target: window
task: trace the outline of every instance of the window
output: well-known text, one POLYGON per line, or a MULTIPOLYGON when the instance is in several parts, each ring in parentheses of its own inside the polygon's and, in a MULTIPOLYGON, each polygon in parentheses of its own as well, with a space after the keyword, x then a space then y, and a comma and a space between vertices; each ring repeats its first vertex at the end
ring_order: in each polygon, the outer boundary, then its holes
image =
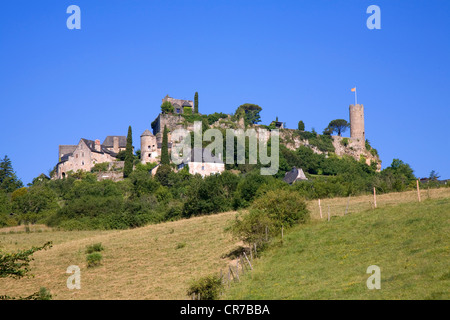
POLYGON ((151 146, 148 146, 148 150, 151 150, 151 146))
POLYGON ((78 154, 76 154, 75 157, 78 158, 78 154))

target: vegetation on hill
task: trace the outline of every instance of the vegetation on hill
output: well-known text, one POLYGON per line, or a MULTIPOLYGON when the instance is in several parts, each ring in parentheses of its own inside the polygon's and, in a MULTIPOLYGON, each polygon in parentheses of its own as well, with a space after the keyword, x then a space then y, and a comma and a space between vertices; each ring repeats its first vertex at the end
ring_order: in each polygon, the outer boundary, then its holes
POLYGON ((450 276, 448 255, 450 207, 450 198, 435 200, 427 200, 419 204, 416 202, 356 213, 340 218, 334 218, 329 222, 317 222, 295 227, 285 234, 283 244, 275 244, 265 251, 260 259, 253 264, 255 268, 251 276, 241 277, 241 282, 233 285, 223 298, 228 299, 449 299, 450 276), (381 270, 381 290, 369 290, 365 284, 370 275, 365 272, 370 265, 378 265, 381 270))
MULTIPOLYGON (((149 172, 156 164, 143 165, 138 164, 124 181, 97 181, 96 174, 79 171, 62 180, 47 180, 37 179, 27 188, 17 188, 12 192, 6 192, 10 186, 0 191, 0 226, 10 226, 18 224, 41 223, 66 229, 119 229, 132 228, 148 224, 194 216, 247 208, 257 199, 262 197, 269 191, 281 192, 285 190, 292 191, 305 199, 312 199, 363 194, 372 192, 375 186, 378 194, 415 188, 415 177, 409 165, 396 158, 389 167, 377 173, 374 165, 369 166, 350 157, 327 156, 314 153, 311 149, 303 146, 294 151, 281 146, 280 159, 280 170, 276 176, 262 176, 259 171, 262 165, 238 164, 226 165, 226 171, 221 174, 204 177, 190 175, 187 167, 177 173, 168 165, 160 165, 154 178, 149 172), (303 168, 309 179, 289 185, 282 180, 284 174, 294 167, 303 168)), ((248 144, 245 152, 248 160, 248 144)))

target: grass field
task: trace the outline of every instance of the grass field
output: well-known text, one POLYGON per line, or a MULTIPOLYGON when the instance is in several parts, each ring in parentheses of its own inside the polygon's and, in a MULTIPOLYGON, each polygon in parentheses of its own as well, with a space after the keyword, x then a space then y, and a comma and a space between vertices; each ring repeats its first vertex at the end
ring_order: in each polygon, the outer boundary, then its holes
MULTIPOLYGON (((382 295, 388 288, 404 282, 404 292, 417 292, 413 297, 448 297, 447 288, 436 286, 428 288, 418 285, 428 283, 423 279, 444 279, 432 282, 448 284, 449 273, 448 252, 448 200, 450 192, 450 188, 422 191, 423 202, 418 206, 416 192, 393 193, 377 196, 378 210, 368 212, 372 196, 352 197, 349 202, 349 215, 341 218, 333 217, 331 222, 320 221, 317 200, 308 203, 313 219, 309 225, 288 232, 283 247, 271 250, 259 261, 253 275, 255 281, 259 278, 270 287, 280 288, 287 294, 277 295, 277 291, 262 286, 259 295, 248 291, 252 283, 246 280, 238 287, 229 288, 228 298, 266 298, 271 299, 308 298, 402 298, 402 291, 390 290, 396 294, 382 295), (299 276, 283 282, 274 276, 293 272, 285 269, 273 270, 267 262, 278 252, 282 256, 290 247, 293 252, 299 251, 299 259, 292 258, 296 268, 302 267, 302 262, 310 255, 310 274, 293 270, 299 276), (382 290, 375 292, 360 288, 368 277, 364 272, 368 265, 380 263, 382 275, 382 290), (383 260, 370 259, 365 254, 373 249, 379 250, 385 245, 381 251, 391 252, 392 258, 397 264, 391 266, 383 260), (337 282, 332 278, 321 278, 327 268, 334 268, 346 283, 337 282), (438 216, 429 212, 436 204, 426 199, 443 199, 436 208, 446 208, 444 213, 438 216), (298 294, 298 289, 311 284, 313 294, 298 294), (420 280, 415 285, 405 279, 409 273, 420 280), (357 263, 356 258, 359 254, 368 258, 357 263), (400 266, 412 273, 399 272, 400 266), (396 208, 396 203, 411 203, 396 208), (304 237, 310 240, 305 248, 304 237), (343 296, 341 292, 350 292, 349 296, 343 296), (266 283, 266 276, 274 281, 266 283), (302 247, 296 246, 303 238, 302 247), (320 248, 326 251, 318 253, 320 248), (411 216, 405 215, 411 211, 411 216)), ((54 242, 51 249, 35 253, 30 269, 35 278, 13 279, 0 279, 0 295, 25 296, 45 287, 51 291, 54 299, 187 299, 186 290, 191 280, 206 275, 217 273, 228 265, 231 259, 223 257, 241 244, 224 232, 225 225, 236 216, 234 212, 219 214, 153 225, 135 229, 118 231, 58 231, 42 226, 32 226, 27 234, 23 226, 0 229, 0 249, 9 252, 41 245, 48 241, 54 242), (87 268, 85 246, 101 242, 104 248, 102 266, 87 268), (66 286, 66 268, 71 265, 78 265, 81 269, 81 290, 69 290, 66 286)), ((325 221, 329 205, 332 216, 342 216, 347 208, 347 198, 334 198, 321 201, 325 221)))
POLYGON ((355 213, 342 217, 333 217, 330 222, 315 222, 289 230, 282 244, 279 240, 256 261, 254 271, 241 277, 241 282, 232 284, 223 298, 228 299, 410 299, 450 299, 450 198, 443 199, 427 200, 420 203, 408 203, 355 213), (370 265, 377 265, 381 270, 381 290, 368 290, 366 283, 370 275, 365 272, 370 265))

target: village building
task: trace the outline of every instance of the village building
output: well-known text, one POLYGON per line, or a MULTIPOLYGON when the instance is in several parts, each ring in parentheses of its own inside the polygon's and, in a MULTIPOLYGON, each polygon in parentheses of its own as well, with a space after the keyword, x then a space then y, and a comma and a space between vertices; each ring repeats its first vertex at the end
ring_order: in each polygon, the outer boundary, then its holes
POLYGON ((287 172, 286 173, 284 178, 282 179, 286 182, 290 184, 292 184, 297 181, 299 181, 308 180, 304 173, 302 169, 294 167, 293 167, 291 171, 287 172))
POLYGON ((123 167, 123 162, 117 160, 117 153, 126 149, 126 137, 122 136, 108 136, 102 145, 99 139, 95 140, 95 141, 82 138, 77 145, 59 145, 59 160, 53 178, 60 179, 65 178, 68 172, 75 172, 79 170, 85 171, 89 171, 98 163, 105 163, 103 162, 114 163, 118 167, 123 167))
POLYGON ((220 157, 214 156, 208 149, 204 148, 193 148, 188 156, 183 159, 182 163, 177 166, 177 169, 180 170, 187 166, 188 166, 190 175, 200 174, 203 177, 208 176, 214 174, 218 174, 222 173, 225 169, 225 165, 220 157))

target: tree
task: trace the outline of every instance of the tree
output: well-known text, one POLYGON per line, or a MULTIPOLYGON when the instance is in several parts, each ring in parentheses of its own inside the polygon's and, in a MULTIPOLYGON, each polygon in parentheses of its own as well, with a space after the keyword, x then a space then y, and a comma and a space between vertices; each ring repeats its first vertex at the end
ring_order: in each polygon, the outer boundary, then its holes
POLYGON ((194 101, 194 113, 197 114, 198 114, 198 92, 195 92, 194 101))
POLYGON ((340 136, 344 132, 350 127, 350 125, 346 120, 342 119, 335 119, 337 120, 332 120, 329 124, 327 128, 325 128, 324 133, 325 134, 331 134, 335 132, 340 136))
POLYGON ((431 180, 437 180, 441 177, 438 174, 440 173, 436 172, 434 171, 436 170, 432 170, 430 173, 429 178, 431 180))
POLYGON ((163 137, 162 141, 161 154, 161 164, 164 165, 169 165, 170 163, 169 153, 168 148, 168 131, 167 126, 164 126, 163 137))
POLYGON ((7 155, 5 155, 4 159, 0 161, 0 189, 4 190, 9 193, 12 192, 17 189, 23 187, 23 184, 21 180, 17 178, 17 177, 13 169, 11 160, 9 159, 7 155))
MULTIPOLYGON (((53 247, 51 242, 46 242, 43 246, 39 247, 33 247, 27 250, 21 250, 15 253, 5 253, 0 250, 0 278, 7 278, 7 277, 19 279, 29 274, 30 268, 29 264, 33 260, 32 255, 37 251, 53 247)), ((51 295, 49 293, 45 288, 41 288, 41 290, 29 296, 25 297, 20 297, 0 296, 0 300, 12 300, 16 299, 23 300, 46 300, 51 299, 51 295)))
POLYGON ((305 129, 305 125, 303 121, 301 119, 298 123, 298 130, 300 131, 304 131, 305 129))
POLYGON ((261 121, 259 112, 260 113, 262 109, 261 107, 255 104, 246 103, 238 107, 238 108, 235 113, 235 115, 239 117, 237 118, 244 117, 244 121, 246 125, 251 124, 255 124, 261 121))
POLYGON ((172 104, 168 101, 164 101, 161 106, 161 112, 165 114, 169 113, 173 113, 174 112, 174 108, 172 104))
POLYGON ((132 131, 131 126, 129 126, 128 131, 127 138, 126 151, 124 167, 124 178, 128 177, 131 173, 133 170, 133 166, 134 158, 133 154, 132 137, 132 131))

